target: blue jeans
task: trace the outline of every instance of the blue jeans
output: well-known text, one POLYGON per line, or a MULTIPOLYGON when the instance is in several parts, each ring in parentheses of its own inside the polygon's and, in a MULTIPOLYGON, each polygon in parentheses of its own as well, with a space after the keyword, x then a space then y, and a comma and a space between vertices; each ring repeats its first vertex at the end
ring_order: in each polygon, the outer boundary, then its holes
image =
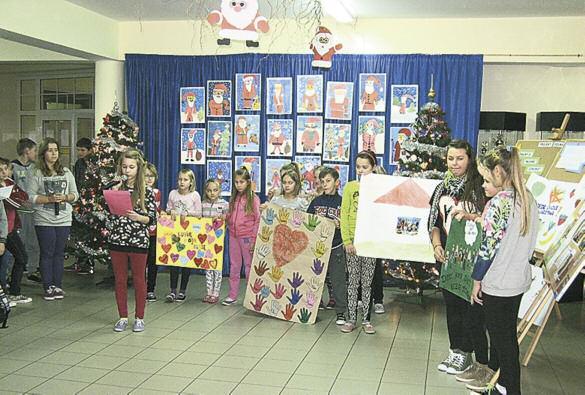
POLYGON ((64 268, 64 251, 66 242, 69 236, 70 230, 70 226, 35 226, 40 249, 40 265, 43 284, 45 291, 52 286, 62 288, 62 280, 64 268))

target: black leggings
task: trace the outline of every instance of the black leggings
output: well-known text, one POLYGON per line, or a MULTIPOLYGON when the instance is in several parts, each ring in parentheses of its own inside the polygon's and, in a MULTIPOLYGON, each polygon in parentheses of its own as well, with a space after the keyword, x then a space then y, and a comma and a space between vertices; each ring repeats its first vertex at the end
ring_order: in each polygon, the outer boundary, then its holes
POLYGON ((12 268, 10 285, 9 294, 14 296, 21 295, 21 290, 20 286, 23 274, 25 268, 28 260, 25 247, 16 229, 7 235, 5 247, 13 255, 14 259, 13 268, 12 268))
POLYGON ((188 268, 170 267, 170 279, 171 291, 176 291, 179 277, 179 273, 181 273, 181 281, 180 292, 186 292, 187 287, 192 269, 188 268))
MULTIPOLYGON (((150 241, 147 259, 147 292, 154 292, 156 283, 158 268, 156 264, 156 236, 150 236, 150 241)), ((176 282, 175 287, 176 289, 176 282)))

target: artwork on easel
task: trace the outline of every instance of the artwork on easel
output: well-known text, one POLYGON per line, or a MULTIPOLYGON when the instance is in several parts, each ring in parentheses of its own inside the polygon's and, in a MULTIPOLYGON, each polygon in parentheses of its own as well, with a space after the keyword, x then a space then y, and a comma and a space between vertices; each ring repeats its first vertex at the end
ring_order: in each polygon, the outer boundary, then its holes
POLYGON ((234 128, 234 136, 235 142, 234 147, 234 151, 239 152, 246 152, 248 151, 259 152, 260 142, 259 143, 260 135, 260 115, 240 114, 236 116, 234 128))
POLYGON ((232 126, 231 121, 225 120, 227 121, 208 121, 207 126, 207 155, 210 157, 225 157, 230 158, 232 155, 232 126))
POLYGON ((414 136, 414 130, 409 127, 391 127, 390 130, 389 148, 390 158, 390 165, 398 164, 400 157, 402 144, 413 136, 414 136))
POLYGON ((307 155, 303 156, 297 155, 295 157, 295 161, 299 166, 300 174, 301 172, 302 191, 308 194, 310 194, 315 191, 317 179, 315 171, 321 164, 321 157, 313 155, 307 155))
POLYGON ((195 165, 205 164, 206 155, 205 148, 205 129, 201 128, 181 128, 181 164, 197 164, 195 165))
POLYGON ((323 147, 322 141, 323 133, 323 119, 319 116, 297 116, 297 142, 296 153, 322 153, 323 147))
POLYGON ((261 111, 261 74, 253 73, 247 73, 245 74, 236 74, 236 111, 261 111))
POLYGON ((361 73, 359 77, 360 96, 359 107, 359 112, 384 112, 386 104, 386 74, 369 74, 361 73))
POLYGON ((412 124, 415 121, 418 113, 418 85, 391 85, 391 97, 392 101, 391 110, 391 124, 402 123, 412 124))
POLYGON ((222 196, 230 196, 232 188, 232 160, 207 160, 207 179, 212 178, 216 179, 219 182, 222 196))
POLYGON ((267 119, 267 131, 266 154, 268 156, 291 157, 293 150, 293 119, 267 119))
POLYGON ((205 89, 202 87, 182 87, 180 90, 180 118, 182 124, 203 123, 205 122, 205 89))
POLYGON ((297 94, 296 98, 297 102, 297 113, 319 113, 323 112, 323 77, 320 75, 297 75, 297 94))
POLYGON ((292 113, 292 78, 288 77, 282 78, 267 78, 267 96, 266 94, 267 107, 266 114, 281 115, 292 113))
POLYGON ((329 123, 325 123, 323 150, 323 160, 334 161, 349 162, 350 158, 351 128, 350 124, 329 123))
POLYGON ((326 218, 268 204, 261 219, 245 296, 243 304, 245 308, 266 315, 292 322, 313 324, 316 319, 323 290, 335 227, 334 222, 326 218))
POLYGON ((235 168, 239 169, 244 166, 246 167, 251 177, 252 189, 254 192, 259 193, 261 192, 261 160, 260 156, 235 156, 235 168))
POLYGON ((272 190, 275 191, 280 191, 281 187, 282 187, 280 175, 280 169, 285 165, 291 163, 291 159, 272 159, 270 158, 265 160, 265 191, 267 192, 272 190))
POLYGON ((232 82, 228 80, 209 80, 207 83, 207 95, 208 99, 207 114, 208 117, 231 117, 232 86, 232 82))
POLYGON ((385 120, 384 116, 359 116, 358 121, 358 151, 367 150, 371 151, 378 155, 384 155, 385 135, 385 120))

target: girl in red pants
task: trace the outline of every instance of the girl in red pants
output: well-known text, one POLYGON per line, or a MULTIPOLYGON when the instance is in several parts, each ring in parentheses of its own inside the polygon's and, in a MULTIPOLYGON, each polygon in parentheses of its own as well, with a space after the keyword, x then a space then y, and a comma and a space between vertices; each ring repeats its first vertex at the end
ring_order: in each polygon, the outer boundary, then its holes
POLYGON ((120 318, 114 327, 114 331, 121 332, 125 330, 128 324, 127 291, 128 261, 131 266, 136 305, 133 332, 144 332, 144 313, 146 298, 146 288, 145 273, 149 243, 149 227, 155 224, 156 218, 156 206, 152 189, 146 187, 145 180, 146 163, 140 151, 133 149, 121 153, 118 163, 117 174, 126 176, 127 180, 112 189, 130 191, 133 209, 128 211, 125 215, 111 215, 109 223, 109 237, 110 253, 115 279, 115 294, 120 318))

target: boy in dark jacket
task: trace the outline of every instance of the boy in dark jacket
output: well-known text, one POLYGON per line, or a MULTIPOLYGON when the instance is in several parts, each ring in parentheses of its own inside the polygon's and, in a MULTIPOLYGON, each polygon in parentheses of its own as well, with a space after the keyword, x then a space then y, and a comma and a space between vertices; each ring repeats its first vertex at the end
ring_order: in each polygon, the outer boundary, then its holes
POLYGON ((308 207, 307 212, 313 214, 326 217, 336 222, 336 228, 333 240, 327 275, 330 276, 333 287, 333 297, 335 301, 335 308, 337 315, 336 324, 341 325, 345 324, 345 315, 347 308, 347 291, 345 254, 341 236, 339 220, 340 215, 342 198, 338 193, 339 179, 339 174, 335 169, 328 167, 323 167, 319 174, 323 194, 315 197, 308 207))

